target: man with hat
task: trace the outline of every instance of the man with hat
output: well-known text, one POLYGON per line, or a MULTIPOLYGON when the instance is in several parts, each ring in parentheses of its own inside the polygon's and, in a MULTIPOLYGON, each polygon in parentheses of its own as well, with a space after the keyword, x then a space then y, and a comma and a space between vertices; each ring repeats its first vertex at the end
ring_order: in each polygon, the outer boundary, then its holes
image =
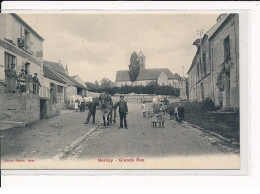
POLYGON ((22 67, 21 72, 18 77, 18 79, 20 87, 20 93, 26 93, 27 78, 27 75, 25 73, 25 68, 24 70, 22 67))
POLYGON ((33 93, 38 95, 39 93, 39 86, 41 86, 41 85, 37 76, 39 75, 36 73, 34 73, 34 77, 32 78, 33 80, 33 93))
POLYGON ((118 105, 119 106, 119 110, 120 122, 120 128, 123 128, 123 123, 124 121, 124 126, 127 130, 128 128, 127 123, 126 116, 128 113, 128 109, 126 101, 124 101, 124 97, 122 94, 120 97, 120 101, 115 105, 115 109, 118 105))
POLYGON ((17 81, 18 79, 15 68, 15 64, 13 62, 11 65, 11 68, 5 70, 5 72, 7 79, 7 93, 16 93, 17 87, 17 81))

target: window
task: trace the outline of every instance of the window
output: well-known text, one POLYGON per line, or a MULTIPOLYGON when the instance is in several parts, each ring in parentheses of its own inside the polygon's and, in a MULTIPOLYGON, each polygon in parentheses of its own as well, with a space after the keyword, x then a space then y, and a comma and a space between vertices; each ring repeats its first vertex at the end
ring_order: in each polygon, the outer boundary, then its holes
POLYGON ((57 85, 57 102, 63 102, 64 98, 63 97, 63 86, 61 86, 57 85))
POLYGON ((11 64, 14 63, 16 66, 16 57, 8 53, 5 53, 5 69, 7 69, 11 68, 11 64))
POLYGON ((51 101, 56 102, 57 102, 56 95, 55 84, 51 83, 50 84, 50 97, 51 101))
POLYGON ((26 44, 25 49, 29 51, 30 49, 30 35, 29 30, 28 32, 25 28, 25 46, 26 44))
POLYGON ((229 35, 228 37, 224 39, 224 58, 225 62, 229 60, 230 60, 230 40, 229 35))
POLYGON ((206 54, 204 52, 203 57, 203 65, 204 75, 208 74, 207 73, 206 66, 206 54))
POLYGON ((31 63, 27 62, 25 64, 25 74, 30 75, 30 64, 31 63))

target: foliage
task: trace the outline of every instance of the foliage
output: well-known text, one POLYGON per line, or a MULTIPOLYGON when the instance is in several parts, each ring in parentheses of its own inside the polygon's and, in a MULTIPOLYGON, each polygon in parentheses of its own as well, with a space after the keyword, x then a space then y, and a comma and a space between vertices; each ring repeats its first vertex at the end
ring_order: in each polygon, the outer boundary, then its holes
POLYGON ((93 90, 97 89, 101 86, 99 86, 99 82, 96 80, 94 83, 90 82, 85 82, 86 85, 88 89, 93 90))
POLYGON ((96 88, 89 88, 89 91, 101 93, 102 92, 106 92, 113 95, 117 93, 120 94, 128 94, 132 93, 139 94, 147 94, 166 95, 179 96, 180 94, 180 89, 178 88, 174 88, 171 86, 160 86, 152 84, 150 84, 146 86, 131 86, 127 85, 120 87, 112 87, 100 88, 102 87, 96 88))
POLYGON ((210 98, 205 98, 207 99, 202 100, 202 107, 207 110, 209 111, 216 110, 217 109, 214 103, 210 98))
POLYGON ((129 73, 129 77, 132 82, 136 81, 137 78, 139 74, 140 69, 140 65, 138 60, 137 60, 138 58, 137 53, 134 51, 131 56, 130 58, 129 73))
POLYGON ((223 77, 225 72, 225 70, 223 67, 217 76, 217 83, 216 84, 219 90, 220 91, 224 91, 224 85, 225 87, 224 82, 224 81, 223 77))
POLYGON ((112 81, 107 78, 103 78, 100 82, 100 87, 102 88, 106 88, 111 87, 113 83, 112 82, 112 81))

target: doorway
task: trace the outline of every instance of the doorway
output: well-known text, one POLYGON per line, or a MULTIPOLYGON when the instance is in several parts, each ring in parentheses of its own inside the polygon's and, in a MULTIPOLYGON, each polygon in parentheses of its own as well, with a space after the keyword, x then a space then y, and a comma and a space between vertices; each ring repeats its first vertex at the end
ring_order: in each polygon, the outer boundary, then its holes
POLYGON ((47 117, 47 99, 40 99, 40 119, 43 119, 47 117))
POLYGON ((225 73, 225 108, 229 108, 230 106, 230 72, 231 71, 225 73))

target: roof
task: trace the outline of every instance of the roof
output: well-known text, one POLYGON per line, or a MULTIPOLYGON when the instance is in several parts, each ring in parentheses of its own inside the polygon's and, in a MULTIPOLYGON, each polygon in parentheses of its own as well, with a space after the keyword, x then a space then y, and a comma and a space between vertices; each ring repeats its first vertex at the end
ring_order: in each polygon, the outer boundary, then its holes
POLYGON ((20 22, 34 34, 40 39, 43 41, 44 41, 43 37, 41 36, 30 26, 19 16, 15 13, 10 13, 10 15, 12 15, 14 17, 20 22))
POLYGON ((65 73, 65 70, 63 66, 56 62, 47 61, 43 61, 43 64, 53 68, 64 73, 65 73))
POLYGON ((53 69, 55 72, 57 74, 64 80, 69 84, 73 85, 79 88, 86 89, 87 89, 87 87, 81 84, 72 78, 72 77, 65 73, 57 70, 55 69, 53 69))
MULTIPOLYGON (((162 71, 163 72, 168 76, 168 79, 179 79, 180 77, 177 73, 173 74, 168 68, 158 68, 156 69, 141 69, 138 76, 136 81, 149 80, 157 80, 162 71)), ((121 71, 117 71, 116 78, 116 82, 129 81, 130 81, 129 74, 129 70, 123 70, 121 71)))
POLYGON ((211 37, 216 31, 224 22, 227 18, 227 17, 231 15, 229 14, 227 14, 223 15, 222 13, 223 17, 221 17, 219 21, 208 31, 204 34, 208 36, 208 38, 212 38, 211 37))
MULTIPOLYGON (((220 20, 209 30, 205 33, 202 39, 203 44, 206 39, 210 39, 216 32, 220 27, 226 20, 231 14, 222 14, 217 18, 220 20), (221 17, 220 17, 221 15, 223 16, 221 17)), ((199 48, 195 43, 198 43, 199 40, 198 39, 194 41, 193 45, 196 45, 198 48, 194 57, 191 65, 187 73, 188 74, 193 67, 195 63, 196 56, 197 56, 200 50, 200 46, 199 48)))
POLYGON ((66 84, 66 82, 62 79, 50 68, 45 65, 43 65, 43 70, 44 76, 48 78, 59 82, 62 83, 66 84))
POLYGON ((63 67, 64 66, 60 66, 59 63, 48 61, 43 61, 44 66, 45 66, 49 69, 61 79, 65 82, 71 85, 78 87, 78 88, 87 89, 87 87, 78 82, 72 77, 65 73, 65 71, 63 67))
POLYGON ((239 15, 237 14, 232 13, 234 14, 229 14, 224 16, 221 18, 221 22, 219 22, 220 24, 216 27, 214 32, 212 32, 211 36, 207 37, 210 39, 212 38, 221 30, 222 26, 226 25, 224 24, 228 24, 227 23, 230 19, 236 15, 239 15))

